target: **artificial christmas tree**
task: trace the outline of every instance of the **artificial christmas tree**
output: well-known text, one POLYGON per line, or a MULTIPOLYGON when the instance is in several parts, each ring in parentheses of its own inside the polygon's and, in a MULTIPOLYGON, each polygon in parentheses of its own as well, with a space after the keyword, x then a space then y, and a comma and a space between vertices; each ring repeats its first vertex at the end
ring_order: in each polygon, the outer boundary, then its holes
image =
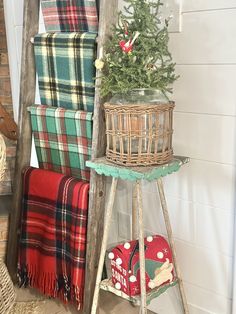
POLYGON ((177 77, 174 73, 174 68, 175 64, 172 61, 171 55, 168 49, 168 19, 162 20, 160 13, 160 8, 163 5, 160 0, 155 1, 139 0, 123 0, 128 4, 124 8, 124 13, 120 12, 118 22, 116 26, 114 26, 112 38, 108 41, 104 49, 104 55, 103 59, 97 60, 95 65, 101 72, 101 92, 102 96, 113 95, 117 93, 126 93, 132 89, 143 88, 150 88, 157 89, 167 96, 171 91, 170 85, 175 81, 177 77))
POLYGON ((168 18, 162 22, 160 11, 162 4, 160 0, 124 0, 127 4, 123 12, 119 12, 118 23, 113 29, 113 35, 104 47, 104 55, 102 59, 96 60, 95 66, 101 71, 101 95, 108 98, 112 96, 111 100, 105 104, 107 145, 106 154, 107 159, 118 164, 129 166, 162 164, 170 161, 173 155, 172 142, 173 127, 172 127, 174 103, 169 101, 168 97, 171 90, 171 85, 177 78, 174 72, 174 64, 168 49, 168 18))

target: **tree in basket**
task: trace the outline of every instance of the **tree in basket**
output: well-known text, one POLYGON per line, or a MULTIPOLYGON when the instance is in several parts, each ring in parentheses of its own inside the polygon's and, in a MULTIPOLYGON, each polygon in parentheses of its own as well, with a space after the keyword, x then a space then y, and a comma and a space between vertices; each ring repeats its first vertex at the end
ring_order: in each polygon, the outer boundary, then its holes
POLYGON ((118 93, 126 93, 130 90, 140 88, 150 88, 157 89, 167 96, 171 91, 170 86, 177 78, 173 71, 175 65, 172 61, 171 55, 168 49, 168 20, 162 21, 160 14, 160 9, 163 4, 158 0, 124 0, 127 4, 124 8, 124 12, 119 12, 119 17, 117 25, 113 27, 113 31, 111 39, 105 45, 103 59, 96 60, 95 65, 101 72, 101 96, 111 96, 118 93))

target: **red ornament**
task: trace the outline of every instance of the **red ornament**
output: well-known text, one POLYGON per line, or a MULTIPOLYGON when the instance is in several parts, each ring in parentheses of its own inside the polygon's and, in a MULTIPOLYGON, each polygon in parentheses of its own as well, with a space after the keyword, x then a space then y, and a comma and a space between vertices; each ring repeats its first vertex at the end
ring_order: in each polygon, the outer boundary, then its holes
POLYGON ((131 45, 131 40, 130 40, 127 42, 126 42, 123 40, 119 42, 119 44, 123 52, 128 53, 132 51, 133 47, 132 43, 131 45))
MULTIPOLYGON (((134 38, 131 40, 130 38, 126 43, 125 40, 121 40, 119 43, 119 44, 121 48, 124 53, 131 53, 133 49, 133 45, 135 41, 138 37, 141 34, 138 32, 136 32, 134 38)), ((126 35, 126 32, 125 33, 126 35)))
MULTIPOLYGON (((137 240, 119 245, 113 249, 109 256, 111 260, 112 280, 115 288, 130 296, 138 295, 141 293, 140 286, 140 274, 139 251, 139 244, 137 240)), ((174 278, 173 270, 172 255, 168 242, 162 236, 156 235, 154 236, 150 236, 144 239, 145 251, 145 266, 146 288, 147 291, 172 282, 174 278)))

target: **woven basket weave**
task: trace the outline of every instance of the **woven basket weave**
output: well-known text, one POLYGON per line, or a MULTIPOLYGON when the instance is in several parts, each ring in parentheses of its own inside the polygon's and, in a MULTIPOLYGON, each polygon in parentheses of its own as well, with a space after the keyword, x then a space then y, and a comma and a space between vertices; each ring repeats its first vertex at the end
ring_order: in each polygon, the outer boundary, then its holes
POLYGON ((2 135, 0 133, 0 182, 3 179, 5 171, 6 165, 6 146, 2 135))
MULTIPOLYGON (((0 314, 8 314, 15 302, 16 296, 13 284, 10 277, 6 267, 3 261, 0 258, 0 314)), ((6 163, 6 146, 3 138, 0 134, 0 181, 2 180, 4 175, 6 163)))
POLYGON ((158 164, 163 164, 167 162, 173 157, 172 141, 173 125, 172 127, 174 102, 170 102, 165 104, 150 105, 148 104, 127 104, 123 105, 106 102, 104 105, 106 121, 106 134, 107 140, 106 159, 119 165, 132 166, 148 166, 158 164))
POLYGON ((10 311, 14 304, 16 299, 16 295, 13 284, 10 278, 9 274, 5 265, 3 261, 1 259, 0 262, 0 314, 6 314, 10 311))

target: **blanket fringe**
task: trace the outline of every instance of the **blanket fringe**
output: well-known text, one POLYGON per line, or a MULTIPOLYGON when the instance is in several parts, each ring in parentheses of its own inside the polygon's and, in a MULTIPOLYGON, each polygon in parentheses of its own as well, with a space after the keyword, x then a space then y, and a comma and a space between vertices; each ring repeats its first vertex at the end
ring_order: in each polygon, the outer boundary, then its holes
POLYGON ((30 287, 38 289, 40 292, 49 297, 55 298, 59 298, 61 300, 66 304, 68 303, 72 303, 76 305, 78 310, 82 309, 83 305, 83 287, 76 286, 71 284, 71 280, 65 276, 62 275, 58 277, 55 273, 47 273, 39 271, 36 266, 32 265, 22 265, 18 267, 18 278, 20 287, 30 287))

